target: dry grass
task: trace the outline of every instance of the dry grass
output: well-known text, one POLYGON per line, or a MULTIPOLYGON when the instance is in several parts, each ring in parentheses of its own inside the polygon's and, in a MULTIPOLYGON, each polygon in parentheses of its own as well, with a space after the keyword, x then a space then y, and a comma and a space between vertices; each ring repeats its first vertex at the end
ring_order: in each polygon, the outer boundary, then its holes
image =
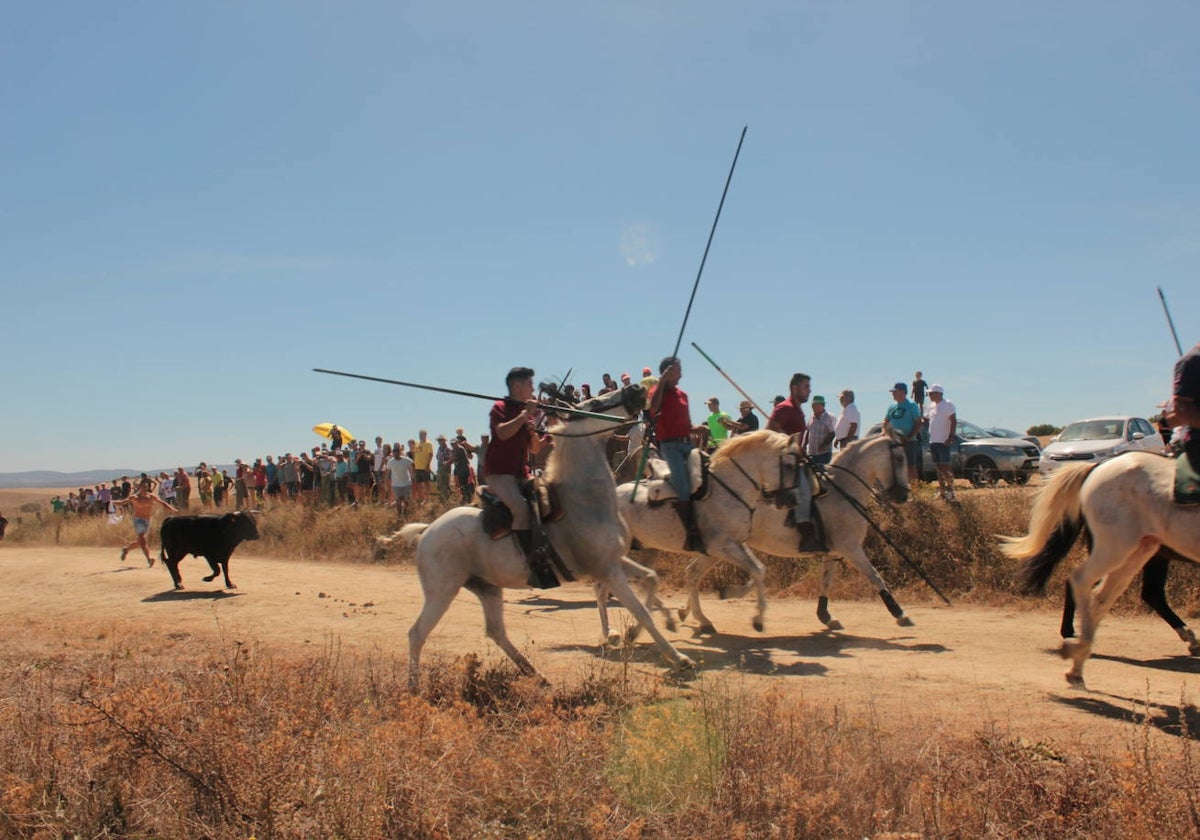
POLYGON ((347 658, 334 646, 307 660, 290 660, 241 642, 226 643, 215 653, 166 663, 136 652, 135 640, 112 639, 109 653, 79 659, 11 657, 0 664, 0 834, 6 837, 370 838, 539 837, 1122 838, 1133 836, 1197 836, 1195 792, 1200 787, 1190 739, 1167 744, 1132 726, 1124 749, 1102 757, 1075 752, 1070 744, 1024 742, 985 724, 970 732, 947 732, 933 721, 898 731, 875 721, 870 709, 820 706, 746 689, 736 678, 706 680, 686 696, 668 697, 648 683, 630 682, 618 666, 590 673, 552 691, 474 658, 434 661, 426 695, 412 698, 403 690, 402 662, 347 658))
MULTIPOLYGON (((868 707, 812 704, 723 675, 707 675, 678 692, 612 663, 599 663, 550 690, 517 676, 507 663, 433 657, 427 665, 423 696, 407 694, 403 661, 346 655, 334 645, 311 657, 274 653, 251 640, 158 656, 131 638, 110 638, 104 653, 8 654, 0 661, 0 837, 371 838, 540 837, 1111 838, 1200 835, 1199 778, 1191 739, 1151 737, 1150 727, 1129 726, 1126 743, 1100 754, 1050 739, 1030 743, 984 720, 967 732, 934 719, 882 723, 868 707)), ((965 495, 960 508, 948 508, 924 490, 909 506, 879 516, 890 537, 950 594, 993 604, 1014 601, 1011 566, 998 552, 992 534, 1022 532, 1030 509, 1028 491, 997 489, 965 495)), ((386 508, 320 509, 278 504, 261 519, 262 538, 254 550, 275 555, 373 562, 373 537, 395 527, 395 514, 386 508)), ((117 544, 128 535, 97 520, 52 520, 18 529, 15 537, 26 543, 117 544)), ((775 560, 769 578, 772 590, 806 596, 816 591, 818 576, 814 563, 775 560)), ((867 549, 898 589, 925 585, 874 536, 867 549)), ((657 565, 669 584, 681 582, 682 559, 665 554, 657 565)), ((841 595, 870 594, 855 576, 845 576, 841 595)))

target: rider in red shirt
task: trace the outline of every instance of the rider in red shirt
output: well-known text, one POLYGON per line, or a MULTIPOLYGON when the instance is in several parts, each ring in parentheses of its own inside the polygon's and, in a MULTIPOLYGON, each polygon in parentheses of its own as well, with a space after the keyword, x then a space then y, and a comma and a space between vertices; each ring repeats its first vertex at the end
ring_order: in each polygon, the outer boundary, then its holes
MULTIPOLYGON (((527 557, 531 555, 532 541, 529 505, 522 493, 521 484, 529 475, 529 455, 539 453, 548 440, 535 430, 535 418, 540 406, 534 398, 533 369, 526 367, 513 367, 506 376, 507 396, 493 404, 489 417, 491 441, 485 453, 484 468, 487 486, 512 513, 512 532, 527 557)), ((547 564, 544 568, 531 568, 530 584, 546 588, 560 584, 547 564)))
POLYGON ((703 551, 703 541, 695 521, 691 498, 693 490, 689 468, 689 456, 693 448, 691 434, 694 428, 691 422, 687 394, 677 386, 682 374, 681 365, 677 357, 665 357, 660 363, 660 379, 651 392, 649 409, 654 423, 655 435, 660 453, 667 462, 670 473, 669 482, 679 497, 674 505, 687 533, 686 550, 703 551))

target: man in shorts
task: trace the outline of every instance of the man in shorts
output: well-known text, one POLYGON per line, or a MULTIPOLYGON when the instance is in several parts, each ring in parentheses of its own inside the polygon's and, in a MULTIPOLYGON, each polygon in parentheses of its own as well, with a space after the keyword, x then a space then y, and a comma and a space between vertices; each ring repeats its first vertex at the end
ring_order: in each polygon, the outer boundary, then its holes
POLYGON ((140 485, 130 497, 114 502, 114 506, 127 506, 131 508, 136 537, 134 541, 124 546, 121 551, 121 561, 125 562, 128 551, 140 547, 146 558, 148 566, 154 566, 154 560, 150 553, 146 539, 146 535, 149 530, 154 504, 159 504, 173 512, 179 512, 176 508, 152 493, 145 485, 140 485))
POLYGON ((919 478, 918 465, 920 464, 921 450, 920 434, 922 427, 922 420, 919 409, 916 404, 908 399, 908 386, 902 382, 896 382, 890 390, 894 402, 885 414, 884 427, 885 433, 892 434, 904 448, 911 488, 915 491, 919 478))
POLYGON ((419 440, 413 449, 412 459, 414 463, 414 481, 413 496, 416 501, 428 501, 430 494, 430 486, 433 480, 432 464, 434 452, 433 445, 428 439, 428 431, 422 428, 419 432, 419 440))
POLYGON ((385 464, 385 471, 389 476, 392 496, 398 514, 402 519, 407 515, 409 500, 413 495, 414 473, 414 462, 405 455, 402 448, 398 448, 393 451, 391 458, 385 464))
POLYGON ((924 410, 924 418, 929 430, 930 448, 931 457, 936 468, 940 494, 946 502, 957 502, 953 486, 953 476, 950 460, 950 449, 957 427, 956 408, 953 403, 944 399, 944 388, 939 384, 933 384, 928 390, 930 405, 924 410))

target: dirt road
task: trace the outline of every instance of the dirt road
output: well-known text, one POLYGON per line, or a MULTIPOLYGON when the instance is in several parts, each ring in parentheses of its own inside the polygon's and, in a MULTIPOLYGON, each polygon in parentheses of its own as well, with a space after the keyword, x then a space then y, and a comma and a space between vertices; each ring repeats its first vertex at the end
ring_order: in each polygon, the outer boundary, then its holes
MULTIPOLYGON (((1125 743, 1135 735, 1127 721, 1148 711, 1156 739, 1178 736, 1181 720, 1200 733, 1200 716, 1191 705, 1200 679, 1200 660, 1188 658, 1183 644, 1156 617, 1109 617, 1101 627, 1097 653, 1086 669, 1090 691, 1068 690, 1057 655, 1057 615, 1052 604, 1012 610, 943 605, 912 595, 902 600, 917 626, 898 628, 879 602, 843 602, 832 605, 847 630, 830 634, 816 620, 814 602, 776 599, 769 607, 765 634, 752 631, 750 600, 705 602, 719 634, 700 638, 689 625, 667 634, 681 650, 702 664, 695 686, 727 678, 784 692, 804 701, 859 706, 866 703, 888 723, 980 728, 992 722, 1021 737, 1101 744, 1125 743)), ((200 579, 208 564, 188 557, 181 568, 188 590, 174 592, 167 571, 132 555, 123 565, 116 550, 0 546, 0 608, 6 652, 33 657, 110 648, 118 639, 164 656, 184 647, 247 640, 281 649, 316 650, 333 643, 348 651, 406 657, 406 633, 421 604, 420 587, 413 569, 260 559, 243 545, 232 561, 231 577, 239 588, 227 592, 200 579)), ((509 591, 506 618, 513 641, 553 680, 585 673, 603 656, 619 664, 620 654, 599 652, 599 626, 590 587, 576 583, 551 592, 509 591)), ((478 652, 490 658, 503 656, 484 636, 478 602, 464 591, 431 637, 428 654, 478 652)), ((643 640, 631 655, 632 667, 654 677, 667 673, 653 645, 643 640)), ((682 606, 682 593, 667 592, 667 603, 682 606)), ((618 608, 615 620, 628 620, 618 608)))

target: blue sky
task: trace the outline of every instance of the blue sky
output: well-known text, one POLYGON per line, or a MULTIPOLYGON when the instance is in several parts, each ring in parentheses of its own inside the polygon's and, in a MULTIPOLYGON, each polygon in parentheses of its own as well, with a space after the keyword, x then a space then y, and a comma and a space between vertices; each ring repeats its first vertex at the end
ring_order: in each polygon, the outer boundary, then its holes
POLYGON ((680 352, 695 420, 710 393, 736 407, 735 391, 688 344, 694 340, 761 403, 782 392, 792 371, 811 373, 816 394, 854 387, 865 419, 883 416, 889 384, 922 369, 973 422, 1017 428, 1118 411, 1149 416, 1166 396, 1176 352, 1154 287, 1163 286, 1185 348, 1200 339, 1200 198, 1195 147, 1200 127, 1200 6, 1189 2, 939 3, 887 2, 299 3, 8 3, 0 36, 0 218, 5 416, 0 471, 187 465, 295 451, 315 443, 314 423, 336 421, 363 437, 486 431, 487 403, 312 373, 314 366, 495 394, 513 364, 597 386, 602 373, 638 372, 672 351, 741 127, 750 126, 680 352))

